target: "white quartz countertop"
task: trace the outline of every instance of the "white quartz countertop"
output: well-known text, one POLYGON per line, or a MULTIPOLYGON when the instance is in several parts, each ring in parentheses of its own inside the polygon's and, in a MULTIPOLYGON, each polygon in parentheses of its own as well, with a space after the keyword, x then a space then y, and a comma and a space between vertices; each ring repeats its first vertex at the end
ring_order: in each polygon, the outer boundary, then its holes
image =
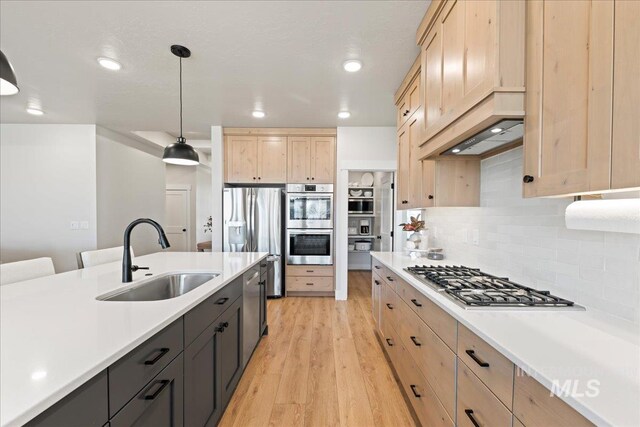
POLYGON ((134 263, 151 268, 133 273, 134 283, 121 284, 121 262, 111 263, 0 287, 0 426, 22 425, 49 407, 191 309, 264 258, 267 253, 178 253, 163 252, 135 258, 134 263), (97 301, 96 297, 125 286, 130 286, 148 278, 143 275, 149 272, 156 276, 164 272, 218 272, 219 276, 182 296, 168 300, 144 302, 125 302, 97 301))
MULTIPOLYGON (((426 258, 412 259, 404 253, 372 252, 373 256, 430 299, 465 326, 475 333, 550 390, 556 381, 560 386, 571 380, 571 393, 559 397, 596 425, 626 426, 633 427, 640 426, 640 335, 637 329, 608 319, 594 311, 571 311, 465 310, 445 296, 440 294, 403 269, 415 265, 456 265, 455 260, 433 261, 426 258)), ((473 265, 467 267, 483 267, 473 265)))

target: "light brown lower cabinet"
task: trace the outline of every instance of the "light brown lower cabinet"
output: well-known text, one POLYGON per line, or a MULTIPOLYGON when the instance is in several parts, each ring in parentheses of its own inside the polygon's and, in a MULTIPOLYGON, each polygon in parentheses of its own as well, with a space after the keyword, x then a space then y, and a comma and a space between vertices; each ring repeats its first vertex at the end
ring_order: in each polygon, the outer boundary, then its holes
POLYGON ((457 396, 457 414, 458 426, 463 426, 474 427, 478 425, 482 426, 507 427, 511 427, 512 414, 501 402, 463 362, 459 362, 457 380, 458 389, 457 396))
POLYGON ((533 378, 525 374, 517 369, 514 384, 514 400, 513 413, 526 427, 554 427, 569 426, 574 427, 593 426, 593 424, 556 396, 552 395, 552 393, 533 378))
POLYGON ((286 265, 286 276, 285 284, 286 294, 293 296, 328 296, 334 293, 334 273, 333 266, 292 266, 286 265))
POLYGON ((531 377, 525 375, 507 358, 443 310, 386 266, 374 259, 373 264, 372 285, 373 315, 382 345, 399 380, 402 389, 423 426, 543 427, 566 426, 579 427, 592 425, 589 421, 531 377))

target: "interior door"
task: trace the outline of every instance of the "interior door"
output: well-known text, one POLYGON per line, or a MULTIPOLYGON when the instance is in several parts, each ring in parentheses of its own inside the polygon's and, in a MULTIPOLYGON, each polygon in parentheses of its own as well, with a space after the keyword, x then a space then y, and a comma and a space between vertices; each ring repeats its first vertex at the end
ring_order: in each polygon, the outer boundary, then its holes
POLYGON ((376 213, 380 221, 380 251, 385 252, 393 251, 393 222, 394 213, 393 174, 388 172, 381 182, 381 188, 376 190, 376 192, 379 196, 379 202, 375 205, 381 211, 376 213))
POLYGON ((165 219, 166 225, 164 229, 171 246, 168 250, 175 252, 182 252, 189 251, 190 245, 189 233, 188 232, 190 226, 189 221, 189 190, 180 190, 172 189, 166 191, 165 206, 165 219))

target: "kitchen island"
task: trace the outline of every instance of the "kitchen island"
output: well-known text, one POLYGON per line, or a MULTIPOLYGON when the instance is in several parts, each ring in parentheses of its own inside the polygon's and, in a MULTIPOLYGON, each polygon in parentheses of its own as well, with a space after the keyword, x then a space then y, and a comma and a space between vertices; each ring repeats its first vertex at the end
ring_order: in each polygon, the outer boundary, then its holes
MULTIPOLYGON (((432 261, 426 258, 413 259, 403 253, 372 252, 374 263, 372 288, 374 315, 383 344, 395 368, 394 356, 400 366, 400 376, 405 375, 412 388, 421 381, 416 369, 402 369, 402 363, 413 354, 421 356, 414 362, 421 369, 424 362, 424 388, 434 391, 425 398, 433 396, 432 415, 434 407, 441 407, 442 421, 446 425, 465 422, 470 418, 483 425, 519 425, 561 425, 640 426, 640 346, 637 329, 607 317, 594 310, 535 309, 501 308, 466 309, 406 271, 406 267, 417 265, 437 266, 458 265, 455 260, 432 261), (532 421, 542 415, 550 417, 543 424, 532 421)), ((409 389, 408 394, 424 392, 420 389, 409 389)))
MULTIPOLYGON (((135 258, 134 263, 150 269, 133 272, 133 283, 121 284, 121 263, 111 263, 0 287, 0 403, 0 425, 4 427, 25 424, 110 367, 146 341, 176 324, 213 295, 241 277, 247 271, 266 258, 267 253, 157 253, 135 258), (219 273, 217 277, 179 297, 157 301, 102 301, 95 298, 123 288, 134 286, 147 279, 146 275, 158 276, 170 272, 208 272, 219 273)), ((187 355, 188 333, 185 319, 185 365, 187 355)), ((182 335, 182 328, 176 325, 176 329, 182 335)), ((205 332, 193 340, 198 341, 205 332)))

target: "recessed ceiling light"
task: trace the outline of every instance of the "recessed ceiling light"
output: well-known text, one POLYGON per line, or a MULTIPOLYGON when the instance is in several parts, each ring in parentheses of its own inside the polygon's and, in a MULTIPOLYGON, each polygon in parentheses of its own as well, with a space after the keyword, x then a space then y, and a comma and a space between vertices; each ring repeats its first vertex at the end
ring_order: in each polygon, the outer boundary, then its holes
POLYGON ((34 107, 27 107, 26 110, 28 114, 39 116, 43 115, 44 113, 41 109, 34 107))
POLYGON ((346 111, 342 111, 338 113, 338 117, 342 119, 346 119, 350 117, 350 112, 346 111))
POLYGON ((265 113, 264 111, 256 110, 252 112, 252 116, 256 118, 264 118, 266 114, 265 113))
POLYGON ((32 380, 39 380, 44 379, 47 375, 47 373, 48 372, 40 370, 42 371, 34 371, 31 375, 32 380))
POLYGON ((346 72, 355 72, 359 71, 362 67, 362 63, 358 60, 349 60, 344 62, 343 66, 346 72))
POLYGON ((116 71, 121 69, 121 64, 118 62, 112 59, 104 57, 101 57, 97 59, 98 63, 104 68, 111 70, 116 71))
POLYGON ((456 148, 452 150, 452 153, 459 153, 461 150, 457 148, 456 148))
POLYGON ((494 133, 499 133, 503 131, 503 129, 501 128, 497 128, 499 127, 491 129, 491 132, 494 133))

